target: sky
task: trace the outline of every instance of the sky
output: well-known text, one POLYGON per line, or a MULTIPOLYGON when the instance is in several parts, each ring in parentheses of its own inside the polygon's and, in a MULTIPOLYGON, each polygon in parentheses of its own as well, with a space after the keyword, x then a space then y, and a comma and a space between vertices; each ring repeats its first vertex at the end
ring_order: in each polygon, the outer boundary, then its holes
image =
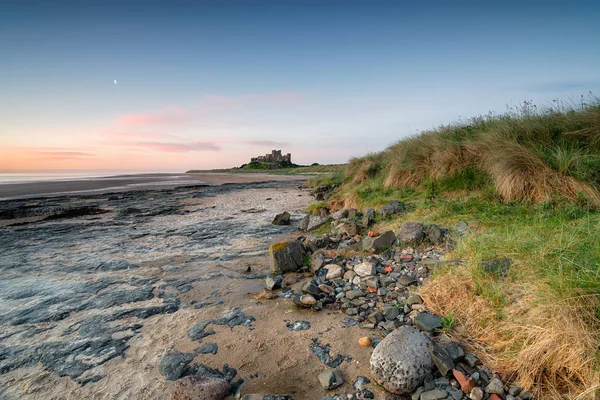
POLYGON ((292 153, 292 161, 299 164, 346 162, 349 158, 384 149, 394 142, 423 130, 492 111, 498 113, 525 100, 544 106, 556 99, 578 103, 582 94, 600 94, 600 2, 586 1, 348 1, 337 0, 217 1, 114 1, 110 0, 64 1, 0 0, 0 171, 59 170, 177 171, 237 166, 274 149, 292 153))

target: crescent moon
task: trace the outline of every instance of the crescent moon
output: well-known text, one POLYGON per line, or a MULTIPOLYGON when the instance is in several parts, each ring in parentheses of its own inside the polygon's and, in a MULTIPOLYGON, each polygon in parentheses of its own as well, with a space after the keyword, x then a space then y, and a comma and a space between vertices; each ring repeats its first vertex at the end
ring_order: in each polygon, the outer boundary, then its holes
POLYGON ((117 84, 117 80, 114 80, 114 84, 116 85, 117 84))

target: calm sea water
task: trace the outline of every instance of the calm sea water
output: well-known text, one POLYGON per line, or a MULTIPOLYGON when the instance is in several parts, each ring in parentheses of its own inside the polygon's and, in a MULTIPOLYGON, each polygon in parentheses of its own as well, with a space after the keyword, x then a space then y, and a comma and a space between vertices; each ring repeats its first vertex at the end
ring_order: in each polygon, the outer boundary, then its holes
POLYGON ((101 177, 106 177, 123 175, 150 173, 143 171, 91 171, 87 170, 85 171, 68 171, 14 172, 0 172, 0 184, 8 184, 34 182, 51 181, 78 180, 84 180, 101 177))

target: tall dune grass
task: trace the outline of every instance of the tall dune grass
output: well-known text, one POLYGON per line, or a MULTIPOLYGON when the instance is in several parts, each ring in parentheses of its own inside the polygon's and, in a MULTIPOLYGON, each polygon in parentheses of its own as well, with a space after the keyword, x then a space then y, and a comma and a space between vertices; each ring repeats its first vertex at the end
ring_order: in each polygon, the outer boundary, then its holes
POLYGON ((466 168, 473 167, 488 175, 495 187, 499 197, 507 201, 528 200, 538 203, 559 197, 571 200, 584 199, 592 204, 600 205, 600 103, 595 101, 581 110, 548 108, 541 111, 526 102, 523 107, 501 115, 488 115, 471 119, 467 123, 445 126, 399 141, 382 152, 351 160, 347 173, 350 183, 356 185, 375 175, 383 174, 385 188, 419 187, 429 182, 451 176, 466 168))
POLYGON ((600 202, 600 101, 590 99, 578 109, 557 104, 553 108, 539 109, 528 102, 501 115, 485 115, 462 123, 444 126, 397 142, 384 151, 351 160, 344 175, 344 184, 329 202, 330 208, 376 206, 395 199, 413 202, 415 210, 398 221, 384 221, 378 230, 394 228, 406 219, 450 225, 460 220, 469 221, 474 232, 458 242, 458 249, 450 256, 466 260, 465 266, 441 269, 420 291, 429 308, 442 315, 451 312, 457 317, 458 327, 451 334, 469 344, 480 357, 511 380, 536 393, 540 399, 600 399, 600 202), (489 276, 478 266, 480 261, 508 256, 515 261, 507 277, 489 276))

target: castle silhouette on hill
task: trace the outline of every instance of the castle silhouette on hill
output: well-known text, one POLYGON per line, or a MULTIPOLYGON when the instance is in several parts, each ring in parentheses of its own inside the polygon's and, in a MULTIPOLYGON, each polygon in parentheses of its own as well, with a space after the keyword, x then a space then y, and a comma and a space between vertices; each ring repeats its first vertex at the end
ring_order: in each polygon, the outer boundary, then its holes
POLYGON ((281 150, 272 150, 270 154, 266 154, 265 156, 252 157, 250 162, 268 163, 271 162, 280 162, 291 163, 291 153, 287 153, 286 155, 282 155, 281 150))

